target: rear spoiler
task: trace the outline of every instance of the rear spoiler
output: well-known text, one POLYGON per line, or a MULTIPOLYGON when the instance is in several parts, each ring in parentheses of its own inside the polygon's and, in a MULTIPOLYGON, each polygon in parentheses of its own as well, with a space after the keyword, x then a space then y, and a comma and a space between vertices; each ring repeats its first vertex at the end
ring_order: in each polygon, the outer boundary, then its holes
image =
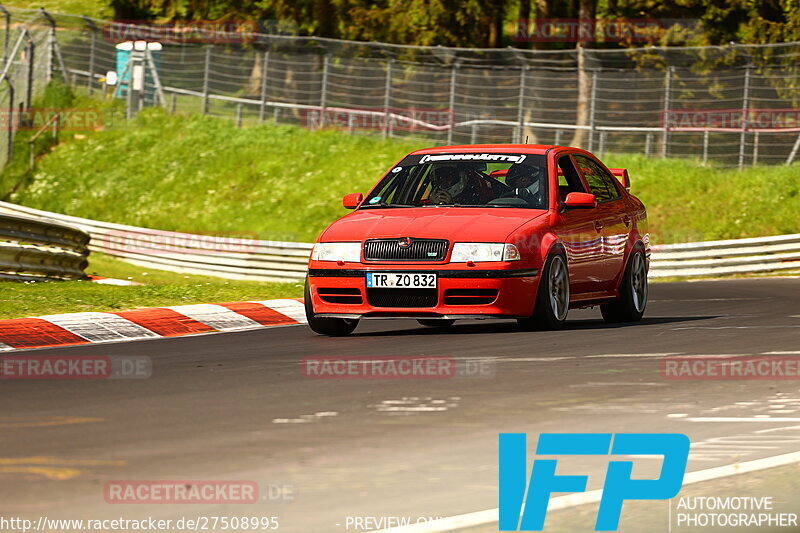
POLYGON ((627 169, 623 168, 610 168, 611 173, 620 181, 626 190, 630 190, 631 183, 629 175, 627 169))

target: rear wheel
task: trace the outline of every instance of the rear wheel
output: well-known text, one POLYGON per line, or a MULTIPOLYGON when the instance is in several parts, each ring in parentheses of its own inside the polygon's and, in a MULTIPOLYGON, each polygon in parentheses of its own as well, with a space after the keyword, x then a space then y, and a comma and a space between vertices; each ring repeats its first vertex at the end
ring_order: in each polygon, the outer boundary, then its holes
POLYGON ((620 287, 620 298, 613 302, 601 305, 601 312, 605 321, 611 323, 640 321, 643 316, 646 307, 648 295, 648 282, 645 256, 642 250, 636 249, 628 262, 620 287))
POLYGON ((450 327, 455 323, 455 319, 417 319, 418 323, 421 325, 431 327, 450 327))
POLYGON ((310 328, 316 333, 329 336, 344 336, 348 335, 354 331, 358 324, 358 319, 330 318, 317 318, 314 313, 311 298, 308 280, 306 280, 304 298, 304 302, 307 321, 310 328))
POLYGON ((527 330, 542 329, 560 329, 565 323, 569 308, 570 295, 569 276, 565 254, 558 252, 549 256, 543 269, 536 300, 533 315, 529 318, 517 319, 520 327, 527 330))

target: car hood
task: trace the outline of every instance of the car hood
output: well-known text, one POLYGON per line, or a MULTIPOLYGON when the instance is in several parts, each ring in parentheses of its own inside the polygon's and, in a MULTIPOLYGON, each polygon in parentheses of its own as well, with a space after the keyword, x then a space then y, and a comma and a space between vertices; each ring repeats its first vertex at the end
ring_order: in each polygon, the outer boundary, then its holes
POLYGON ((511 233, 522 225, 547 214, 545 210, 511 208, 466 208, 444 207, 422 207, 418 208, 380 208, 359 210, 345 216, 333 223, 320 237, 320 241, 359 241, 375 238, 395 238, 404 237, 446 239, 451 241, 484 242, 504 242, 511 233))

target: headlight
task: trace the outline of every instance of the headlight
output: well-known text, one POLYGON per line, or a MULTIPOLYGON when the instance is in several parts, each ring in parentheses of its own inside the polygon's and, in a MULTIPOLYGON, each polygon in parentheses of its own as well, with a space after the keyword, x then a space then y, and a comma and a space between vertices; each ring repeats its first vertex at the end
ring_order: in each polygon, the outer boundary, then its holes
POLYGON ((313 248, 311 255, 312 260, 321 261, 333 261, 356 262, 360 262, 361 258, 361 242, 329 242, 327 243, 316 243, 313 248))
POLYGON ((512 244, 496 243, 454 243, 450 262, 462 262, 509 261, 521 260, 520 254, 516 246, 512 244))

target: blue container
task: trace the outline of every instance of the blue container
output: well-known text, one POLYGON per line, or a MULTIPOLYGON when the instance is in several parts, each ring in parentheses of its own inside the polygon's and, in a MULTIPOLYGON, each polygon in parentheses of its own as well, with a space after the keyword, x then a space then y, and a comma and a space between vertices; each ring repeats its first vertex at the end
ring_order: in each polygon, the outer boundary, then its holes
MULTIPOLYGON (((117 93, 118 98, 125 98, 127 93, 132 74, 131 69, 125 70, 128 63, 133 52, 134 44, 131 40, 116 45, 116 64, 117 82, 119 86, 117 93)), ((153 75, 150 65, 145 64, 145 99, 154 100, 155 94, 153 75)), ((160 68, 160 58, 162 47, 161 43, 155 42, 148 42, 147 47, 152 57, 155 69, 160 68)))

